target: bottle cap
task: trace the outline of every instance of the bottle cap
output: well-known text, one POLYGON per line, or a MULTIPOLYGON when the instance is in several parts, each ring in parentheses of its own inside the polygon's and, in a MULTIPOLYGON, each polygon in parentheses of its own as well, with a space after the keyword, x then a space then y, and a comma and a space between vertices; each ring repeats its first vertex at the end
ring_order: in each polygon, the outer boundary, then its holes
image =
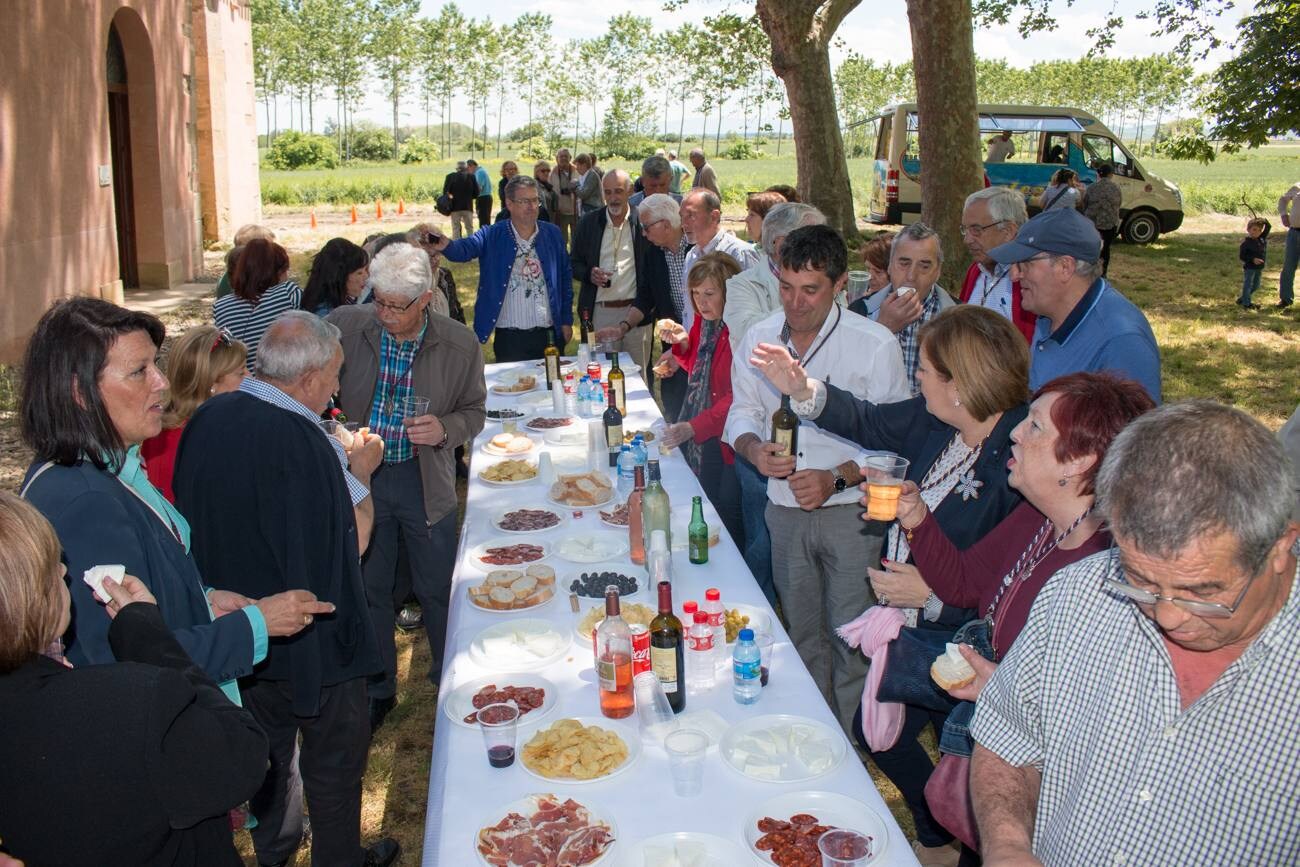
POLYGON ((752 629, 748 628, 743 628, 739 631, 738 638, 739 641, 754 641, 754 633, 752 629))
POLYGON ((697 624, 707 624, 708 620, 708 616, 706 612, 700 611, 696 611, 693 616, 693 622, 697 624))
POLYGON ((715 588, 710 588, 706 590, 705 597, 707 601, 720 601, 720 591, 715 588))
POLYGON ((651 532, 651 551, 667 551, 668 549, 665 531, 656 529, 651 532))
POLYGON ((683 613, 689 615, 693 615, 698 609, 698 603, 693 600, 688 600, 683 603, 683 613))

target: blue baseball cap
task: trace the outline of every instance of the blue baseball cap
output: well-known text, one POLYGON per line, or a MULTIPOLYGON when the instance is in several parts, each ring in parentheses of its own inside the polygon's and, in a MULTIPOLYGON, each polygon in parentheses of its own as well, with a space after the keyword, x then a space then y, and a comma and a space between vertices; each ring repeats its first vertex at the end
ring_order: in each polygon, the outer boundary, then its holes
POLYGON ((1043 253, 1071 256, 1081 261, 1095 261, 1100 258, 1101 238, 1092 221, 1073 208, 1063 207, 1042 212, 1026 222, 1020 227, 1015 240, 990 249, 987 255, 998 263, 1007 264, 1022 262, 1043 253))

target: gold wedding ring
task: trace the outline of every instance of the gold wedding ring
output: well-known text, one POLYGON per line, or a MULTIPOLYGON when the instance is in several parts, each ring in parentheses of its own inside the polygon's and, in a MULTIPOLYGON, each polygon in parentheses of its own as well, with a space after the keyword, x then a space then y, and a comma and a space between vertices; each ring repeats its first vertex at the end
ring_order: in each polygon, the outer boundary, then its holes
POLYGON ((312 621, 312 616, 309 614, 303 614, 303 625, 310 625, 312 621))

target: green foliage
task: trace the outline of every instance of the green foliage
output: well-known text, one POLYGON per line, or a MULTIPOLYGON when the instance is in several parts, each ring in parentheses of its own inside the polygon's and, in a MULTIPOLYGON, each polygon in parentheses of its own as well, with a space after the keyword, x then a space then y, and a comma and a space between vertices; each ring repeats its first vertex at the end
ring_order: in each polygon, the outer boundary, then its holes
POLYGON ((547 131, 541 122, 535 122, 530 124, 526 124, 516 129, 509 132, 506 136, 507 141, 525 141, 535 138, 541 138, 545 137, 547 131))
POLYGON ((733 160, 752 160, 761 158, 762 154, 755 146, 748 142, 744 141, 740 141, 735 143, 725 151, 726 158, 733 160))
POLYGON ((423 163, 435 162, 441 158, 440 149, 437 144, 421 136, 414 136, 407 139, 402 145, 400 162, 404 164, 423 163))
POLYGON ((472 139, 463 145, 464 150, 465 150, 472 155, 476 152, 481 154, 486 152, 487 146, 485 142, 479 139, 472 139))
POLYGON ((338 152, 333 140, 321 135, 304 133, 290 130, 279 134, 275 139, 267 154, 267 163, 274 168, 287 170, 310 169, 314 168, 331 169, 338 165, 338 152))
POLYGON ((363 125, 359 124, 350 134, 349 138, 351 158, 369 161, 383 161, 392 159, 394 151, 394 140, 391 131, 368 124, 363 125))
POLYGON ((534 161, 544 159, 551 159, 553 156, 553 152, 542 139, 534 139, 531 145, 527 142, 523 142, 518 149, 516 158, 519 160, 530 160, 534 161))
POLYGON ((1300 3, 1295 0, 1260 0, 1254 14, 1241 19, 1237 54, 1213 73, 1210 89, 1204 101, 1205 108, 1216 118, 1213 137, 1253 146, 1263 145, 1269 136, 1300 132, 1300 88, 1296 86, 1297 71, 1300 67, 1300 46, 1295 35, 1300 31, 1300 3))
POLYGON ((1194 160, 1203 164, 1209 164, 1215 160, 1216 154, 1214 147, 1203 135, 1197 132, 1180 132, 1167 138, 1161 142, 1159 150, 1167 158, 1175 160, 1194 160))

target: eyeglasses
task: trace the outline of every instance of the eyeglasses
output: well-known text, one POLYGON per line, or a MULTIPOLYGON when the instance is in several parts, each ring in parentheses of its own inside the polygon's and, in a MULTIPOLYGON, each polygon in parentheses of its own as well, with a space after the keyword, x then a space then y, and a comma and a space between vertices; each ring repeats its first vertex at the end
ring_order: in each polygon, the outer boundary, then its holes
POLYGON ((509 200, 516 205, 526 207, 539 207, 541 201, 537 198, 513 198, 509 200))
POLYGON ((650 223, 643 226, 643 232, 648 232, 655 227, 659 225, 664 223, 668 223, 668 219, 661 219, 650 223))
POLYGON ((1219 603, 1160 595, 1133 586, 1126 578, 1122 561, 1117 555, 1117 548, 1113 543, 1110 550, 1111 562, 1121 577, 1103 579, 1103 587, 1117 593, 1140 605, 1154 605, 1161 601, 1167 602, 1194 616, 1209 619, 1225 619, 1234 615, 1244 599, 1260 570, 1251 575, 1234 602, 1229 607, 1219 603))
POLYGON ((982 225, 959 225, 959 234, 964 237, 968 235, 977 239, 988 229, 1006 222, 1006 220, 1001 220, 982 225))
POLYGON ((418 296, 404 305, 395 304, 382 301, 375 297, 373 298, 372 302, 376 308, 398 314, 406 312, 409 309, 422 297, 418 296))
POLYGON ((218 347, 228 347, 231 343, 233 339, 233 335, 226 327, 221 327, 219 330, 210 347, 210 353, 216 351, 218 347))

